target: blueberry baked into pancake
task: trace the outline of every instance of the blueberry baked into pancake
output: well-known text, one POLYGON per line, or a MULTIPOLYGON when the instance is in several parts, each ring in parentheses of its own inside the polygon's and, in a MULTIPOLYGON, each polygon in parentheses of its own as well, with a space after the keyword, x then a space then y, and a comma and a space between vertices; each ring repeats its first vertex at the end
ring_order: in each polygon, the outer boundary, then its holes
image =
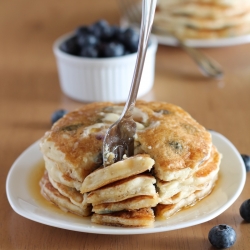
POLYGON ((164 102, 153 102, 137 101, 133 114, 133 118, 136 122, 136 134, 134 140, 134 156, 130 157, 124 155, 123 160, 111 164, 106 167, 102 167, 102 149, 103 139, 107 130, 119 117, 123 109, 123 104, 115 104, 107 102, 91 103, 65 115, 53 125, 50 131, 46 132, 40 142, 40 148, 44 158, 46 171, 40 182, 42 195, 62 209, 83 216, 91 216, 91 222, 99 224, 126 227, 136 227, 153 226, 155 218, 168 218, 187 206, 193 205, 212 191, 218 177, 221 155, 212 143, 211 136, 209 132, 180 107, 164 102))

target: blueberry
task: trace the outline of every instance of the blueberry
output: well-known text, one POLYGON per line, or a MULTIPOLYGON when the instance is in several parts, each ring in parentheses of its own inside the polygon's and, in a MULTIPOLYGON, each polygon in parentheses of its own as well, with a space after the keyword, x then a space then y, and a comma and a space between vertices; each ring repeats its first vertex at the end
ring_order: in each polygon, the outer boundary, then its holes
POLYGON ((81 26, 77 28, 75 32, 76 34, 76 36, 80 36, 88 34, 91 34, 91 32, 88 26, 81 26))
POLYGON ((111 41, 113 38, 116 31, 116 27, 110 26, 106 26, 102 31, 102 33, 100 39, 103 41, 111 41))
POLYGON ((52 124, 53 124, 61 118, 67 113, 67 111, 63 109, 59 109, 61 110, 57 110, 52 114, 51 119, 52 124))
POLYGON ((81 34, 83 35, 79 35, 77 38, 78 44, 82 47, 90 45, 96 45, 98 43, 98 39, 93 35, 89 34, 81 34))
POLYGON ((113 27, 114 31, 114 35, 113 33, 114 40, 116 40, 122 43, 124 42, 124 34, 125 30, 119 27, 113 27))
POLYGON ((124 55, 125 49, 123 44, 115 42, 111 42, 109 43, 108 43, 104 46, 103 51, 103 56, 106 57, 118 57, 124 55))
POLYGON ((221 224, 214 227, 209 231, 208 238, 210 242, 215 248, 222 249, 228 248, 232 246, 235 243, 236 239, 236 235, 235 230, 231 227, 225 224, 221 224))
POLYGON ((96 58, 97 58, 99 54, 98 49, 94 46, 86 46, 88 47, 83 47, 81 50, 79 55, 83 57, 96 58))
POLYGON ((241 218, 242 217, 246 222, 250 222, 250 199, 246 200, 241 204, 239 211, 240 211, 241 218))
POLYGON ((79 46, 77 41, 77 37, 75 36, 72 37, 68 39, 60 45, 60 49, 65 52, 69 54, 76 55, 78 54, 79 50, 79 46))
POLYGON ((109 25, 107 21, 103 20, 100 20, 96 22, 89 27, 89 29, 94 36, 99 37, 99 38, 103 36, 106 31, 107 33, 107 31, 109 27, 109 25))
POLYGON ((245 164, 246 170, 248 173, 250 170, 250 156, 245 154, 241 154, 243 160, 245 164))
POLYGON ((132 53, 137 52, 138 48, 139 39, 139 35, 136 31, 131 28, 127 28, 124 33, 123 36, 123 40, 126 46, 132 53))
POLYGON ((137 52, 138 48, 139 39, 139 35, 134 29, 130 28, 124 29, 118 26, 111 25, 105 20, 100 20, 90 25, 83 25, 76 28, 74 36, 68 39, 63 43, 61 44, 60 49, 67 53, 74 55, 85 57, 99 58, 104 57, 117 57, 137 52))

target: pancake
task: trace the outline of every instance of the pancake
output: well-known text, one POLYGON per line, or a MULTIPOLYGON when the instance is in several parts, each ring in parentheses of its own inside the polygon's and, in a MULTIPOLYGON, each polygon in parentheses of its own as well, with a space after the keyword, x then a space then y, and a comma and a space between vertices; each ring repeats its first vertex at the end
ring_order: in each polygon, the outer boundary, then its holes
POLYGON ((60 171, 64 174, 69 175, 69 177, 82 183, 85 177, 94 170, 100 166, 100 155, 102 151, 102 140, 107 129, 111 124, 113 122, 108 122, 104 123, 100 120, 102 116, 100 114, 104 108, 110 105, 109 103, 94 103, 84 106, 80 109, 70 112, 52 126, 51 130, 45 134, 40 143, 41 152, 49 159, 60 164, 60 171))
POLYGON ((209 181, 215 178, 218 174, 221 156, 213 145, 213 149, 211 157, 201 165, 197 171, 193 175, 182 181, 176 180, 168 182, 165 182, 158 179, 157 182, 157 188, 160 196, 161 204, 174 204, 180 201, 180 200, 189 196, 194 192, 198 190, 202 190, 206 186, 209 181))
POLYGON ((100 214, 104 214, 111 213, 124 210, 130 211, 133 210, 137 210, 141 208, 154 207, 159 203, 159 198, 158 194, 153 195, 155 196, 143 195, 142 195, 131 198, 117 202, 104 203, 96 205, 93 206, 92 211, 93 212, 100 214))
MULTIPOLYGON (((175 35, 182 39, 210 39, 227 38, 239 36, 249 34, 250 32, 250 22, 245 22, 247 23, 242 24, 215 30, 203 29, 196 29, 192 27, 188 27, 186 26, 179 29, 176 29, 176 31, 175 35)), ((165 28, 168 33, 167 26, 162 27, 165 28)), ((170 33, 172 32, 171 28, 170 33)))
POLYGON ((194 206, 196 204, 195 203, 204 198, 211 193, 217 179, 217 176, 216 176, 204 186, 203 189, 199 190, 196 191, 187 197, 182 199, 178 202, 174 204, 167 204, 169 205, 162 204, 158 204, 155 209, 155 215, 159 218, 166 219, 172 216, 176 213, 182 209, 186 207, 194 206))
MULTIPOLYGON (((137 101, 134 118, 137 123, 137 132, 135 138, 135 154, 141 153, 145 153, 155 160, 155 170, 156 176, 163 180, 167 181, 180 178, 186 178, 195 168, 198 165, 209 157, 212 144, 210 133, 202 126, 192 118, 189 114, 179 107, 171 104, 165 103, 137 101)), ((86 176, 102 165, 102 143, 104 135, 110 125, 119 117, 123 104, 115 105, 108 103, 93 103, 84 106, 76 111, 68 113, 54 125, 50 131, 45 134, 41 141, 40 146, 42 152, 45 158, 57 163, 57 170, 70 181, 75 181, 72 185, 78 189, 77 182, 82 183, 86 176)))
POLYGON ((143 154, 145 155, 140 154, 123 160, 115 163, 107 167, 103 168, 103 167, 93 172, 86 177, 83 182, 81 188, 81 192, 83 193, 91 191, 108 184, 125 178, 134 175, 139 174, 146 171, 151 169, 154 164, 154 160, 148 155, 143 154))
POLYGON ((165 11, 172 14, 172 15, 181 16, 193 16, 202 18, 221 19, 222 16, 228 17, 232 17, 245 13, 247 9, 249 9, 250 5, 249 1, 244 4, 239 4, 235 2, 234 6, 229 6, 221 5, 213 3, 207 3, 196 1, 198 2, 194 2, 190 1, 192 2, 184 2, 172 4, 164 3, 160 4, 161 2, 158 5, 158 10, 165 11))
POLYGON ((57 206, 62 210, 65 212, 70 212, 77 215, 82 216, 89 216, 91 213, 91 207, 89 206, 84 206, 84 208, 76 205, 71 202, 69 198, 63 195, 55 188, 53 186, 50 182, 49 179, 47 172, 45 172, 45 173, 41 180, 40 181, 41 193, 43 197, 57 206))
POLYGON ((238 1, 239 0, 223 1, 205 1, 201 0, 191 1, 186 1, 174 0, 170 1, 166 0, 157 1, 157 9, 154 21, 154 25, 156 32, 169 33, 183 39, 189 38, 204 39, 224 37, 229 37, 248 34, 250 30, 249 26, 250 24, 250 1, 246 0, 238 1))
POLYGON ((87 203, 87 196, 86 194, 82 194, 74 188, 70 187, 67 186, 55 181, 48 175, 50 183, 51 183, 53 187, 59 191, 60 193, 61 194, 66 197, 74 204, 84 210, 86 209, 90 210, 87 207, 91 206, 87 203))
POLYGON ((156 21, 161 21, 178 28, 179 27, 185 26, 187 27, 191 27, 195 29, 204 29, 213 30, 222 29, 226 27, 230 27, 243 24, 245 23, 249 23, 250 15, 250 8, 249 10, 245 10, 241 13, 234 16, 220 16, 216 18, 212 18, 210 17, 206 18, 193 15, 192 16, 182 15, 181 14, 177 15, 178 14, 165 13, 161 16, 159 15, 156 19, 156 21))
POLYGON ((72 178, 71 177, 69 172, 61 170, 64 169, 60 167, 61 163, 50 159, 46 156, 44 154, 43 159, 44 157, 45 167, 48 172, 50 177, 57 182, 72 188, 77 188, 75 189, 80 190, 81 184, 81 182, 72 178))
POLYGON ((155 187, 154 185, 156 182, 155 178, 150 175, 140 174, 138 175, 132 176, 115 182, 105 186, 101 188, 88 193, 87 198, 87 202, 92 204, 95 205, 103 203, 116 202, 117 202, 130 198, 142 195, 149 195, 154 196, 156 193, 155 187))
POLYGON ((171 104, 158 102, 152 102, 145 105, 142 101, 137 107, 148 113, 149 119, 148 126, 143 130, 137 131, 136 140, 139 146, 137 146, 138 150, 150 155, 155 161, 154 172, 156 177, 165 181, 170 181, 176 179, 184 179, 195 171, 202 162, 210 157, 212 142, 210 133, 187 113, 182 109, 171 104))
POLYGON ((109 214, 93 214, 91 218, 91 221, 98 224, 113 226, 126 227, 145 227, 153 225, 154 221, 154 214, 152 209, 150 208, 142 208, 142 209, 130 211, 122 211, 109 214))
POLYGON ((214 5, 223 6, 234 7, 238 5, 243 5, 243 6, 249 3, 249 0, 158 0, 157 3, 158 5, 168 7, 166 6, 171 6, 175 4, 179 4, 196 3, 212 4, 214 5))

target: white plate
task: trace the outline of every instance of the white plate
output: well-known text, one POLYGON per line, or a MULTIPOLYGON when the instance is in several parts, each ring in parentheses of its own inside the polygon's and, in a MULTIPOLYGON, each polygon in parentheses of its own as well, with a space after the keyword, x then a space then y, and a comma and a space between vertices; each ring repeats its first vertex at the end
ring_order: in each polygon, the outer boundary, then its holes
POLYGON ((60 228, 76 231, 101 234, 112 234, 116 235, 137 234, 144 234, 168 231, 193 226, 210 220, 219 215, 232 205, 240 194, 244 186, 246 178, 246 170, 242 158, 237 150, 230 141, 220 134, 216 132, 211 132, 214 144, 223 155, 219 179, 218 183, 212 193, 207 197, 199 202, 194 206, 179 212, 167 220, 155 222, 153 227, 147 228, 124 228, 104 226, 98 225, 91 223, 89 218, 83 218, 75 216, 69 216, 63 213, 59 213, 55 210, 49 209, 43 206, 32 196, 27 184, 29 175, 36 164, 42 160, 42 156, 37 142, 32 145, 19 156, 12 166, 7 176, 6 189, 8 199, 11 206, 15 212, 28 219, 44 224, 60 228))
MULTIPOLYGON (((248 35, 245 35, 234 37, 215 39, 189 39, 185 40, 185 44, 191 47, 202 48, 222 47, 239 45, 249 43, 250 41, 250 34, 246 34, 248 35)), ((176 46, 179 44, 178 43, 174 37, 168 36, 163 36, 155 34, 154 35, 157 39, 159 44, 172 46, 176 46)))
MULTIPOLYGON (((225 38, 211 39, 186 39, 185 42, 186 45, 191 47, 202 48, 222 47, 239 45, 243 44, 250 43, 250 34, 246 34, 246 35, 225 38)), ((178 45, 178 41, 173 37, 169 35, 163 35, 155 34, 152 32, 159 44, 171 46, 176 46, 178 45)), ((120 21, 122 27, 127 27, 132 25, 133 26, 126 17, 122 17, 120 21)))

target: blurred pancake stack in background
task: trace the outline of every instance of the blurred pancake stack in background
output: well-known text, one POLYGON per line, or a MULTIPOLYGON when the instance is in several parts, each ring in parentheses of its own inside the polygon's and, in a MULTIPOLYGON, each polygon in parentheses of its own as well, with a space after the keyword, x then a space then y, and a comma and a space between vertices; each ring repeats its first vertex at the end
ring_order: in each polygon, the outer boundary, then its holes
POLYGON ((158 0, 156 13, 155 16, 154 26, 158 29, 164 32, 168 32, 182 39, 211 39, 233 37, 243 35, 250 33, 250 0, 158 0))

